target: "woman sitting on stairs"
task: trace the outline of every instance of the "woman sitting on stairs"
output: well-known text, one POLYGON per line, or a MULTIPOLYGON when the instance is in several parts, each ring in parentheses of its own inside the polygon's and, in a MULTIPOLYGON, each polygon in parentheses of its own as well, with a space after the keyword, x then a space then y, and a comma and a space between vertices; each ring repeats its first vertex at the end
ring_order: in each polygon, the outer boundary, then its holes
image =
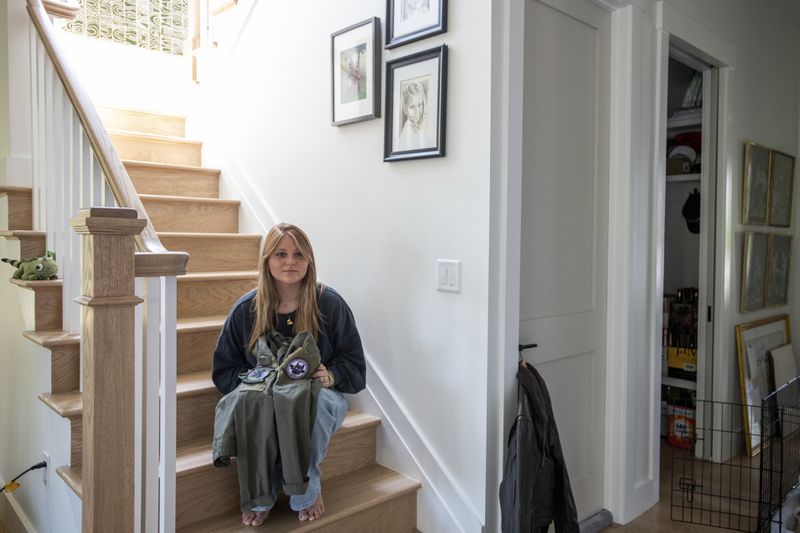
MULTIPOLYGON (((314 255, 309 239, 301 229, 291 224, 278 224, 268 231, 259 265, 258 287, 240 298, 234 305, 225 322, 214 353, 212 379, 221 393, 228 394, 240 385, 239 375, 257 366, 253 351, 260 336, 275 330, 286 338, 308 330, 316 338, 322 362, 312 376, 321 385, 311 437, 307 487, 305 494, 290 496, 290 507, 299 513, 300 521, 319 519, 325 511, 320 485, 320 464, 324 458, 332 435, 342 425, 348 407, 342 393, 354 394, 365 388, 366 368, 361 340, 350 308, 336 291, 317 282, 314 255)), ((270 509, 267 505, 243 510, 242 521, 244 525, 260 526, 267 519, 270 509)), ((273 483, 273 490, 276 495, 280 485, 280 478, 273 483)))

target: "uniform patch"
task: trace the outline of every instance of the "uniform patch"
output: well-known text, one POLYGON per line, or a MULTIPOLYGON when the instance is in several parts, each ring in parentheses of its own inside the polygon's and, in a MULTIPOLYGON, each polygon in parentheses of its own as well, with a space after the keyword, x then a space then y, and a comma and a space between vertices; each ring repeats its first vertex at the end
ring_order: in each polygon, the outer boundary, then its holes
POLYGON ((289 378, 294 380, 301 379, 307 376, 309 372, 309 363, 305 360, 301 358, 296 358, 289 361, 285 368, 285 373, 289 378))
POLYGON ((272 371, 272 368, 260 367, 256 367, 248 372, 242 380, 244 383, 251 384, 259 383, 263 382, 272 371))

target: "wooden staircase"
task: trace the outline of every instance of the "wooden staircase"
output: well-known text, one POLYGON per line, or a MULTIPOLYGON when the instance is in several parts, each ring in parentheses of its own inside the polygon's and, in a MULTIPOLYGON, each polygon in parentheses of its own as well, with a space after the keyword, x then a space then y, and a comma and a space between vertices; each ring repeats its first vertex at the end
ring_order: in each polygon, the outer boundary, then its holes
MULTIPOLYGON (((218 198, 219 171, 201 167, 201 142, 184 139, 184 118, 131 110, 101 108, 100 113, 161 241, 169 250, 190 252, 189 272, 177 279, 177 463, 176 526, 179 531, 235 531, 251 529, 240 524, 238 480, 235 467, 215 468, 211 460, 214 409, 220 397, 212 382, 210 374, 213 350, 227 312, 241 295, 255 287, 261 235, 239 234, 239 202, 218 198)), ((416 493, 420 484, 375 463, 377 418, 350 411, 341 429, 334 435, 322 471, 326 513, 321 520, 300 523, 285 501, 279 501, 266 523, 269 531, 355 531, 407 532, 416 531, 416 493)), ((71 421, 71 464, 57 469, 58 474, 81 497, 82 398, 79 390, 80 376, 79 335, 61 330, 61 281, 15 283, 36 293, 35 329, 23 335, 52 352, 52 390, 38 397, 56 413, 71 421)), ((1 235, 23 240, 25 255, 38 255, 44 251, 44 234, 31 231, 31 190, 3 188, 0 193, 9 196, 10 228, 1 235)))

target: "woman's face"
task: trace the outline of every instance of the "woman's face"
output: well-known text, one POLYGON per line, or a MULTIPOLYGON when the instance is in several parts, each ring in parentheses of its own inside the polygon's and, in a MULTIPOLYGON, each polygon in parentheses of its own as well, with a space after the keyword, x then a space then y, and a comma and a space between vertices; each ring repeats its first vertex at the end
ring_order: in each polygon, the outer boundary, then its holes
POLYGON ((419 95, 410 95, 405 101, 405 107, 404 109, 409 121, 415 126, 418 126, 424 112, 424 103, 419 95))
POLYGON ((277 247, 270 255, 268 261, 269 270, 277 285, 292 286, 299 284, 304 278, 308 270, 308 261, 295 243, 291 236, 285 235, 279 242, 277 247))

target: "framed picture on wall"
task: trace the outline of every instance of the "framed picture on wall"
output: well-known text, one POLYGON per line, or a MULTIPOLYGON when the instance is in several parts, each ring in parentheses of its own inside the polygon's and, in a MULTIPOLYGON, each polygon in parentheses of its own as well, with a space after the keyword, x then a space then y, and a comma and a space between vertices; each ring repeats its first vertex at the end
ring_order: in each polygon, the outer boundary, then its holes
POLYGON ((386 48, 389 49, 435 35, 446 32, 447 28, 447 0, 387 0, 387 13, 386 48))
POLYGON ((332 126, 340 126, 380 117, 381 50, 380 45, 380 21, 376 16, 331 34, 331 72, 332 126))
POLYGON ((770 234, 769 238, 767 271, 765 295, 766 303, 768 307, 782 306, 788 304, 788 290, 790 269, 791 247, 792 238, 790 235, 770 234))
POLYGON ((437 157, 443 157, 445 153, 447 74, 447 45, 437 47, 387 62, 384 146, 384 161, 393 161, 437 157))
POLYGON ((775 150, 771 150, 769 203, 768 220, 769 225, 783 227, 789 227, 791 223, 792 200, 793 190, 793 181, 795 166, 795 158, 787 154, 782 153, 775 150))
POLYGON ((745 150, 742 207, 742 223, 746 225, 767 225, 767 213, 769 188, 770 152, 766 147, 753 143, 745 143, 745 150))
POLYGON ((742 263, 742 273, 740 307, 740 312, 751 312, 765 307, 765 287, 767 271, 767 263, 769 240, 769 235, 764 233, 744 232, 742 263))
POLYGON ((788 315, 782 315, 735 326, 742 398, 745 435, 748 453, 753 456, 760 450, 763 433, 761 425, 762 405, 761 399, 774 390, 775 385, 771 370, 770 351, 777 348, 791 343, 788 315))

